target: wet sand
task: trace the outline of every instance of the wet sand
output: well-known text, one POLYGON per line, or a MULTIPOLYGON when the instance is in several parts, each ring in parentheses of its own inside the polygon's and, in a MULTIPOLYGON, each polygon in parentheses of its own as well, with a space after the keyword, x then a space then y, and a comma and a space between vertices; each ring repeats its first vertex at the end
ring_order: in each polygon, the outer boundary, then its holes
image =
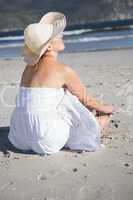
POLYGON ((81 53, 77 53, 61 54, 59 57, 60 61, 72 67, 79 75, 81 79, 88 89, 88 94, 91 94, 107 103, 112 103, 116 109, 109 127, 110 135, 100 141, 106 146, 97 152, 88 152, 72 151, 64 149, 57 153, 46 157, 34 154, 26 154, 19 151, 10 144, 7 138, 11 114, 13 110, 15 97, 20 79, 22 73, 25 65, 22 59, 18 58, 10 59, 1 59, 0 62, 0 199, 5 200, 30 200, 70 200, 74 199, 81 200, 126 200, 133 200, 133 112, 133 83, 132 79, 133 75, 133 62, 132 49, 128 50, 123 50, 81 53))

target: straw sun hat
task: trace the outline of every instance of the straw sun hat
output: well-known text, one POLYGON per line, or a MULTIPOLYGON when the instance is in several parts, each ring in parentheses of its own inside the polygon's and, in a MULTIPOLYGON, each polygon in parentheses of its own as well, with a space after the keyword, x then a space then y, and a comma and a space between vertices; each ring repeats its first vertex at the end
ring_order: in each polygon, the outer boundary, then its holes
POLYGON ((50 42, 53 38, 59 34, 62 34, 66 26, 66 17, 63 13, 57 12, 49 12, 43 16, 38 23, 29 24, 25 29, 24 32, 24 46, 22 54, 23 57, 25 62, 30 65, 36 64, 47 49, 48 46, 50 42))

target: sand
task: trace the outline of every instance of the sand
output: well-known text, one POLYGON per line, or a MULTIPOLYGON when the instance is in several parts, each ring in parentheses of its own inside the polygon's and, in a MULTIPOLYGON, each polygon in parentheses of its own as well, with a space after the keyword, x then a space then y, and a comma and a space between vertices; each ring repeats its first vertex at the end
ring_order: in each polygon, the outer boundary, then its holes
POLYGON ((25 65, 22 59, 18 58, 0 60, 0 200, 70 200, 74 199, 79 200, 133 200, 133 83, 132 79, 133 73, 133 62, 132 49, 128 50, 104 51, 100 52, 78 53, 61 54, 59 58, 62 62, 72 67, 79 75, 81 79, 88 89, 88 93, 107 103, 112 103, 116 109, 109 127, 110 135, 100 141, 106 146, 95 152, 84 152, 72 151, 63 149, 59 153, 48 156, 42 156, 35 154, 25 154, 12 147, 7 138, 11 114, 13 110, 14 106, 15 95, 17 92, 19 81, 25 65))

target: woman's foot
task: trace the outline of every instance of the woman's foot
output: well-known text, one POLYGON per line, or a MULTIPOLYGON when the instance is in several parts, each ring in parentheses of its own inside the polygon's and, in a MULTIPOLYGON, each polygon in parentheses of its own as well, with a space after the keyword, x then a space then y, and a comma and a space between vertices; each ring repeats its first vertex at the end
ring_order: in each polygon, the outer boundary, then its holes
POLYGON ((101 127, 101 138, 106 137, 109 133, 108 126, 110 121, 112 117, 112 114, 108 115, 99 116, 97 117, 96 115, 96 118, 101 127))

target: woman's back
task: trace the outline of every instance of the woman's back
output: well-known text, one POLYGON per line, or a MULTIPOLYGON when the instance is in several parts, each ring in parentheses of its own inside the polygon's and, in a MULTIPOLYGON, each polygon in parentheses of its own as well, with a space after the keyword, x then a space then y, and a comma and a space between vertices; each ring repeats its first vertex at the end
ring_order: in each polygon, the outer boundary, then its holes
POLYGON ((31 87, 46 87, 59 88, 63 87, 64 81, 65 65, 57 62, 55 61, 46 61, 46 62, 35 64, 37 65, 32 66, 28 65, 26 66, 22 75, 20 86, 31 87))

